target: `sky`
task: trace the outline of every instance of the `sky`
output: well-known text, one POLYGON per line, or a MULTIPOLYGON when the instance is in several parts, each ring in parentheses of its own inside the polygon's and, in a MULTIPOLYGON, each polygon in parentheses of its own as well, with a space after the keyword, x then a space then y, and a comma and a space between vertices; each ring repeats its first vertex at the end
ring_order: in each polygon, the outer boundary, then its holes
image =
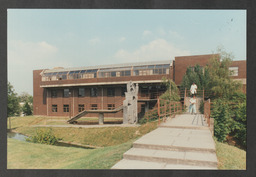
POLYGON ((8 80, 14 87, 16 93, 20 94, 26 92, 33 96, 33 70, 42 69, 51 69, 55 67, 62 67, 67 68, 71 67, 92 66, 123 63, 165 60, 174 60, 175 56, 202 55, 215 53, 218 47, 223 48, 226 52, 234 54, 233 60, 246 60, 246 10, 144 10, 82 9, 8 9, 7 15, 8 63, 8 80))

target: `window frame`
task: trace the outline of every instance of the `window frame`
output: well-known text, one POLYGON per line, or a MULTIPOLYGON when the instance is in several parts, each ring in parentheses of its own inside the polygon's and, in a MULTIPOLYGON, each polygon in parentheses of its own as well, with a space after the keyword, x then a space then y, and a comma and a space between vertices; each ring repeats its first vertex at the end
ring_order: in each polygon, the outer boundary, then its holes
POLYGON ((64 89, 63 90, 63 97, 65 98, 69 98, 69 95, 70 89, 68 88, 64 89), (65 94, 65 90, 68 90, 67 94, 65 94))
POLYGON ((90 97, 97 97, 98 95, 98 88, 97 87, 93 87, 91 88, 90 89, 90 97), (94 93, 94 94, 93 95, 93 93, 94 93))
POLYGON ((63 104, 63 112, 67 112, 66 113, 70 111, 69 104, 63 104))
POLYGON ((78 112, 81 112, 85 110, 85 105, 83 104, 78 104, 78 112))
POLYGON ((57 98, 57 93, 58 93, 57 89, 53 89, 55 90, 51 90, 51 98, 57 98), (54 93, 54 94, 53 95, 53 93, 54 93))
POLYGON ((52 112, 59 112, 58 111, 58 105, 56 104, 52 104, 52 112), (54 110, 55 110, 56 111, 54 111, 54 110))
POLYGON ((85 88, 78 88, 78 97, 85 97, 85 88), (83 91, 82 93, 84 94, 80 94, 80 90, 84 90, 83 91))

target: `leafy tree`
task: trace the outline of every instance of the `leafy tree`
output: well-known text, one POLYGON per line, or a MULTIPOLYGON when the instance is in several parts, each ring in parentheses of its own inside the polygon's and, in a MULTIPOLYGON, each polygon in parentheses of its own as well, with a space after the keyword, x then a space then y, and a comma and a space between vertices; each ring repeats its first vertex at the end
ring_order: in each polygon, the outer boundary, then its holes
POLYGON ((217 50, 220 55, 220 59, 214 57, 210 59, 210 64, 208 65, 209 75, 210 80, 209 83, 209 89, 210 87, 212 94, 213 92, 212 98, 229 98, 236 92, 242 89, 242 85, 240 82, 233 80, 230 76, 230 74, 229 67, 231 63, 233 58, 232 54, 226 52, 221 49, 217 49, 217 50))
POLYGON ((26 115, 32 115, 32 111, 31 107, 28 102, 25 102, 25 103, 22 108, 23 113, 26 115))
POLYGON ((200 67, 198 64, 193 67, 189 66, 186 71, 185 75, 183 77, 181 84, 181 88, 183 91, 186 87, 187 90, 189 90, 194 81, 198 88, 198 90, 208 89, 210 77, 209 74, 208 69, 206 68, 200 67))
POLYGON ((165 85, 167 89, 165 93, 160 96, 160 100, 161 99, 172 101, 178 101, 180 100, 179 91, 175 83, 171 80, 164 77, 162 78, 163 84, 164 85, 165 85))
POLYGON ((19 96, 19 100, 20 102, 24 102, 33 103, 33 96, 32 96, 26 92, 22 92, 19 96))
POLYGON ((16 94, 13 87, 10 83, 9 81, 8 84, 8 99, 7 112, 7 116, 9 117, 13 116, 18 115, 20 111, 19 100, 17 96, 17 92, 16 94))
POLYGON ((22 108, 23 113, 26 115, 31 115, 33 111, 33 96, 32 96, 26 92, 22 92, 19 96, 18 99, 19 97, 19 102, 21 102, 25 103, 22 108))

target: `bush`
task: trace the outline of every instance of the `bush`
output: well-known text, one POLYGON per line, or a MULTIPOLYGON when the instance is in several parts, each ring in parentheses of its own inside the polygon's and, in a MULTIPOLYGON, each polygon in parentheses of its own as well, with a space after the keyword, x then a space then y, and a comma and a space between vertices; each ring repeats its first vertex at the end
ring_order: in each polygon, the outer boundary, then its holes
POLYGON ((223 100, 219 99, 218 99, 214 102, 214 106, 212 116, 214 119, 214 135, 217 139, 217 140, 221 142, 225 141, 227 136, 231 131, 231 125, 232 121, 228 104, 226 104, 223 100))
POLYGON ((37 129, 36 131, 36 135, 35 135, 31 137, 26 139, 26 140, 30 142, 44 144, 53 145, 57 144, 57 143, 60 139, 61 138, 57 138, 53 133, 51 128, 47 128, 49 129, 37 129))

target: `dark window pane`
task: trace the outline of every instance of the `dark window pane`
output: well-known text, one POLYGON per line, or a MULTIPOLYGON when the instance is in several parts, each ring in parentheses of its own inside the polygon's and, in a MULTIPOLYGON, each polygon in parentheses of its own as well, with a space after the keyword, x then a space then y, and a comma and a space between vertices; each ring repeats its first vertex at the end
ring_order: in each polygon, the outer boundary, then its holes
POLYGON ((57 90, 51 90, 51 96, 52 98, 56 98, 57 96, 57 90))
POLYGON ((111 72, 111 77, 116 77, 116 72, 111 72))
POLYGON ((125 96, 125 92, 127 92, 127 87, 121 87, 121 96, 125 96))
POLYGON ((91 97, 97 97, 97 88, 92 88, 91 87, 90 92, 91 97))
POLYGON ((64 89, 63 96, 65 97, 69 97, 69 89, 64 89))
POLYGON ((115 88, 107 88, 107 96, 115 96, 115 88))
POLYGON ((63 105, 63 112, 69 112, 69 105, 63 105))
POLYGON ((52 112, 57 112, 57 105, 52 105, 52 112))
POLYGON ((91 110, 97 110, 98 109, 97 104, 91 104, 91 110))
POLYGON ((83 88, 79 88, 78 96, 80 97, 84 97, 85 95, 85 89, 83 88))
POLYGON ((78 111, 80 112, 84 111, 84 104, 79 104, 78 107, 78 111))

